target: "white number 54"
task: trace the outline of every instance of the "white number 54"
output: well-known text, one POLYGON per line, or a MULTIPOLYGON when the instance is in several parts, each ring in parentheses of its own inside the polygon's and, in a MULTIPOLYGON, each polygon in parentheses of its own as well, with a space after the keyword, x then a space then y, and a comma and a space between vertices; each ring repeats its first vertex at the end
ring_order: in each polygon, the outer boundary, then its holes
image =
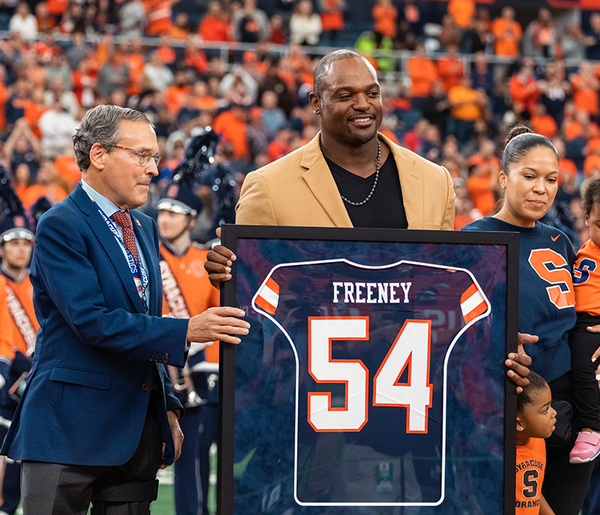
MULTIPOLYGON (((316 383, 343 383, 345 387, 345 403, 343 407, 332 407, 330 392, 308 392, 308 422, 316 432, 356 432, 361 430, 368 421, 369 371, 362 360, 332 359, 332 340, 369 340, 369 317, 309 317, 309 372, 316 383)), ((374 376, 373 395, 373 406, 394 406, 407 408, 406 433, 428 433, 428 410, 432 404, 432 386, 429 382, 430 342, 431 322, 423 320, 407 320, 399 332, 388 353, 374 376), (399 379, 408 366, 408 383, 399 384, 399 379)))

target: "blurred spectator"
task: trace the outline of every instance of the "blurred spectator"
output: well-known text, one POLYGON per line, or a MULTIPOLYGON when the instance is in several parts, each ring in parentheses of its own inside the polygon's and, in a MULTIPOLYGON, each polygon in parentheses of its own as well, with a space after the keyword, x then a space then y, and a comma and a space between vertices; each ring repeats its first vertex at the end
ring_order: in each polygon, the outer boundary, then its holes
POLYGON ((483 8, 481 8, 476 11, 476 15, 472 22, 471 27, 464 31, 463 35, 462 48, 464 52, 471 53, 486 52, 490 42, 493 38, 490 32, 491 28, 491 24, 489 21, 489 14, 487 10, 483 8))
POLYGON ((192 89, 192 80, 187 71, 178 71, 175 76, 174 82, 167 87, 165 95, 165 102, 168 109, 172 112, 178 112, 184 106, 186 98, 190 96, 192 89))
POLYGON ((291 115, 292 107, 292 98, 287 83, 283 80, 279 74, 279 62, 273 62, 267 70, 263 79, 259 85, 258 95, 261 99, 264 91, 269 90, 273 91, 277 94, 279 107, 283 109, 287 116, 291 115))
POLYGON ((48 108, 52 106, 57 99, 58 99, 63 109, 66 109, 74 119, 79 115, 79 103, 75 94, 71 91, 65 88, 63 78, 60 76, 56 76, 49 84, 44 96, 44 105, 48 108))
POLYGON ((9 30, 11 33, 18 32, 24 40, 29 41, 35 40, 37 36, 38 30, 37 19, 31 12, 29 5, 25 2, 20 2, 17 6, 16 11, 10 20, 9 25, 9 30))
POLYGON ((173 83, 173 74, 169 68, 165 65, 157 51, 153 51, 151 55, 150 62, 145 65, 144 70, 144 74, 147 86, 151 89, 162 91, 165 91, 169 84, 173 83))
POLYGON ((540 93, 540 99, 546 107, 547 113, 552 116, 558 125, 561 125, 563 120, 566 101, 571 92, 571 83, 565 79, 565 73, 564 64, 560 62, 549 62, 546 67, 545 78, 537 82, 537 86, 540 93))
POLYGON ((440 32, 437 38, 442 49, 446 49, 451 46, 459 47, 461 43, 462 37, 461 31, 455 20, 450 14, 446 14, 442 19, 442 23, 440 32))
POLYGON ((522 117, 528 119, 538 98, 539 94, 535 78, 534 79, 532 67, 528 64, 523 64, 516 75, 511 78, 509 83, 511 99, 513 106, 513 110, 518 117, 522 117))
POLYGON ((287 154, 291 151, 291 144, 293 137, 292 131, 287 127, 283 127, 276 133, 275 137, 268 147, 268 154, 269 162, 272 162, 287 154))
POLYGON ((213 127, 216 132, 222 135, 224 140, 230 142, 233 146, 234 158, 240 160, 248 157, 248 143, 246 135, 246 129, 247 111, 243 106, 232 105, 230 110, 224 112, 215 118, 213 127))
POLYGON ((585 37, 584 41, 586 48, 586 58, 592 60, 600 60, 600 13, 595 12, 590 15, 590 28, 585 37))
POLYGON ((163 63, 167 66, 173 71, 175 71, 177 62, 177 53, 174 47, 173 47, 171 38, 168 33, 164 33, 159 36, 159 43, 156 49, 156 52, 160 57, 163 63))
POLYGON ((562 56, 561 36, 562 37, 560 28, 553 18, 548 8, 541 8, 538 12, 538 16, 527 27, 523 36, 523 55, 534 57, 550 57, 554 58, 562 56))
POLYGON ((409 59, 408 66, 408 73, 411 81, 410 94, 414 108, 420 111, 426 98, 431 92, 433 83, 438 79, 438 74, 436 64, 428 57, 424 44, 418 44, 414 56, 409 59))
POLYGON ((201 76, 207 72, 208 68, 208 64, 205 53, 200 49, 196 43, 196 37, 189 35, 186 40, 185 57, 184 62, 185 66, 193 70, 195 74, 201 76))
POLYGON ((52 205, 65 199, 67 195, 65 188, 61 185, 61 181, 57 174, 54 159, 50 158, 43 158, 37 176, 37 182, 24 190, 21 196, 21 199, 27 211, 40 197, 46 197, 52 205))
POLYGON ((578 22, 573 22, 568 27, 562 39, 562 53, 564 59, 582 60, 585 59, 585 36, 578 22))
POLYGON ((467 181, 467 189, 473 202, 474 207, 484 216, 488 216, 493 215, 496 211, 496 199, 500 189, 498 180, 498 176, 500 169, 500 163, 498 159, 495 155, 495 144, 489 140, 485 140, 481 146, 480 152, 471 157, 467 162, 469 169, 469 175, 467 181))
POLYGON ((344 11, 346 8, 346 0, 319 0, 319 9, 321 17, 323 34, 328 39, 328 43, 334 47, 337 43, 339 32, 344 30, 344 11))
POLYGON ((580 65, 578 74, 573 74, 570 79, 573 90, 573 99, 577 108, 586 111, 593 116, 598 116, 599 110, 598 94, 600 89, 600 83, 591 64, 585 61, 580 65))
POLYGON ((224 42, 229 40, 229 25, 225 16, 218 1, 209 2, 208 11, 202 20, 199 26, 198 33, 203 40, 207 42, 224 42))
POLYGON ((392 39, 394 39, 396 35, 396 26, 398 15, 397 8, 393 5, 392 0, 378 0, 372 9, 372 14, 374 21, 374 32, 382 37, 386 37, 392 39))
POLYGON ((84 13, 82 4, 75 2, 70 2, 68 9, 64 12, 59 25, 60 31, 64 34, 72 34, 76 32, 86 32, 88 25, 86 17, 84 13))
POLYGON ((484 91, 488 97, 492 95, 494 87, 494 79, 492 69, 490 64, 488 64, 484 51, 480 51, 475 54, 474 59, 475 57, 471 70, 472 88, 484 91))
POLYGON ((139 37, 143 35, 143 30, 146 23, 146 14, 141 0, 124 0, 118 12, 119 22, 119 31, 121 36, 126 37, 139 37))
POLYGON ((125 92, 130 96, 140 94, 142 90, 142 84, 145 64, 144 53, 141 42, 141 38, 136 38, 129 41, 124 41, 121 45, 122 49, 119 56, 120 60, 129 68, 129 83, 125 92))
POLYGON ((286 43, 287 39, 287 34, 282 16, 278 14, 274 14, 269 21, 269 42, 278 45, 282 45, 286 43))
POLYGON ((422 36, 422 29, 424 22, 422 18, 420 10, 416 0, 404 0, 404 5, 402 11, 404 20, 408 25, 408 30, 416 36, 422 36))
POLYGON ((464 72, 464 67, 462 62, 458 53, 458 47, 455 45, 449 45, 445 54, 437 61, 439 77, 444 87, 444 92, 448 93, 451 88, 459 84, 464 72))
POLYGON ((193 99, 195 107, 196 107, 200 110, 209 110, 213 111, 218 107, 218 103, 216 99, 209 94, 207 83, 203 81, 196 81, 193 86, 191 98, 193 99))
POLYGON ((495 38, 494 51, 495 55, 506 57, 516 58, 519 54, 519 44, 522 37, 522 30, 521 26, 515 19, 515 12, 513 8, 509 6, 504 6, 501 12, 501 17, 494 20, 492 26, 492 32, 495 38))
POLYGON ((170 37, 176 40, 186 40, 190 32, 190 27, 189 18, 187 13, 181 12, 177 14, 173 23, 170 27, 168 33, 170 37))
POLYGON ((12 185, 16 193, 23 203, 23 194, 34 182, 30 168, 26 163, 20 163, 13 169, 12 178, 12 185))
POLYGON ((470 28, 475 12, 476 5, 474 0, 449 0, 448 5, 448 12, 462 31, 466 30, 470 28))
POLYGON ((277 95, 272 91, 268 90, 263 93, 261 100, 261 108, 263 124, 263 128, 265 131, 268 138, 273 140, 277 133, 286 123, 286 117, 284 111, 278 107, 278 100, 277 95))
POLYGON ((77 69, 80 63, 87 55, 91 47, 86 43, 85 36, 82 32, 75 32, 73 36, 72 42, 65 54, 69 66, 72 71, 77 69))
POLYGON ((261 40, 268 38, 268 18, 265 12, 256 7, 256 0, 243 0, 243 7, 235 12, 232 18, 233 36, 236 41, 247 43, 255 43, 261 40))
POLYGON ((219 85, 219 95, 226 98, 227 94, 234 95, 236 99, 243 100, 244 105, 249 105, 256 102, 257 100, 258 85, 255 80, 251 75, 238 65, 235 65, 230 73, 224 76, 219 85))
POLYGON ((317 13, 313 12, 313 9, 311 0, 299 0, 290 19, 289 30, 290 28, 290 42, 302 45, 307 45, 314 46, 318 45, 322 27, 321 17, 317 13))
POLYGON ((14 85, 10 88, 11 93, 6 101, 5 108, 6 128, 11 132, 17 120, 25 116, 25 109, 30 100, 31 85, 24 79, 19 78, 14 85))
POLYGON ((551 139, 557 134, 558 128, 557 124, 553 117, 548 114, 544 103, 538 101, 535 105, 530 121, 531 126, 534 131, 535 132, 551 139))
POLYGON ((45 68, 46 74, 46 80, 48 83, 52 83, 55 77, 62 77, 64 88, 67 90, 72 90, 72 85, 71 70, 65 57, 60 47, 55 47, 51 55, 50 62, 46 64, 45 68))
POLYGON ((98 75, 97 82, 97 92, 99 97, 107 99, 116 88, 125 92, 131 80, 130 71, 126 63, 119 59, 115 51, 111 50, 106 61, 102 66, 98 75))
POLYGON ((266 161, 268 164, 268 153, 269 141, 263 128, 262 110, 256 106, 250 110, 246 127, 249 157, 251 163, 255 163, 259 160, 266 161))
POLYGON ((589 141, 586 149, 588 154, 584 162, 584 177, 589 178, 593 176, 597 177, 600 176, 600 138, 594 138, 589 141))
POLYGON ((475 121, 482 117, 486 103, 486 99, 483 93, 472 88, 471 80, 469 76, 465 76, 461 78, 460 84, 451 88, 448 95, 450 106, 450 117, 448 129, 450 133, 455 135, 460 145, 464 145, 473 136, 475 121))
MULTIPOLYGON (((554 137, 552 141, 559 155, 559 186, 563 183, 570 185, 572 183, 574 189, 578 171, 574 162, 566 157, 566 147, 562 137, 554 137)), ((569 190, 569 185, 564 189, 569 190)))
POLYGON ((35 13, 37 24, 37 28, 38 32, 43 33, 49 32, 56 26, 56 22, 53 16, 50 15, 48 11, 48 6, 47 2, 43 1, 35 5, 35 13))
POLYGON ((72 141, 72 137, 78 125, 78 121, 68 112, 67 108, 62 106, 59 99, 56 99, 51 108, 41 116, 38 125, 42 135, 42 152, 44 156, 54 157, 64 154, 67 146, 71 145, 72 141))
POLYGON ((174 2, 173 0, 143 0, 143 4, 146 15, 147 24, 146 31, 149 36, 156 36, 167 33, 171 25, 172 6, 174 2))
POLYGON ((444 90, 443 84, 439 81, 435 81, 432 85, 431 91, 422 104, 422 111, 423 117, 427 119, 430 123, 437 127, 440 132, 445 133, 450 105, 447 94, 444 90))
POLYGON ((3 151, 10 163, 10 168, 15 172, 18 166, 22 164, 26 164, 31 175, 35 175, 39 167, 39 163, 42 153, 41 145, 39 140, 32 132, 26 119, 21 117, 15 124, 14 128, 3 147, 3 151))

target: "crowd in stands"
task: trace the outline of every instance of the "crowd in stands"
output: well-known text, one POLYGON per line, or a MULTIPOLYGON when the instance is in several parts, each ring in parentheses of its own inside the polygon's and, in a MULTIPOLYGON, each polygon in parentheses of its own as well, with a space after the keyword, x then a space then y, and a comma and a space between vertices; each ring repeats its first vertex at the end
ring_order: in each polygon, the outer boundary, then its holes
MULTIPOLYGON (((10 172, 16 190, 27 208, 43 195, 53 204, 71 192, 80 176, 71 147, 71 135, 86 110, 102 102, 138 108, 154 121, 163 158, 151 203, 159 196, 161 186, 184 154, 186 141, 200 128, 210 126, 223 136, 217 160, 229 162, 241 184, 245 173, 266 164, 307 143, 319 130, 308 102, 314 68, 320 57, 315 46, 335 46, 345 26, 346 0, 279 0, 272 12, 262 11, 255 0, 214 0, 197 20, 172 0, 49 0, 38 3, 33 11, 27 3, 11 4, 10 0, 0 5, 0 27, 10 34, 0 41, 0 161, 10 172), (229 49, 227 67, 214 43, 252 43, 252 50, 229 49), (275 52, 271 45, 287 45, 284 53, 275 52)), ((373 28, 359 37, 356 46, 381 71, 404 71, 408 81, 383 80, 384 120, 381 130, 392 140, 446 167, 454 178, 456 193, 456 228, 497 210, 500 197, 497 176, 505 132, 519 120, 552 139, 562 156, 560 186, 554 222, 567 231, 577 245, 584 229, 579 198, 587 180, 600 176, 600 65, 593 60, 600 59, 600 13, 583 14, 583 24, 567 10, 556 14, 542 7, 535 19, 521 26, 512 7, 477 6, 473 0, 450 0, 442 20, 426 20, 419 1, 377 0, 372 9, 373 28), (401 64, 391 50, 410 50, 412 57, 401 64)))

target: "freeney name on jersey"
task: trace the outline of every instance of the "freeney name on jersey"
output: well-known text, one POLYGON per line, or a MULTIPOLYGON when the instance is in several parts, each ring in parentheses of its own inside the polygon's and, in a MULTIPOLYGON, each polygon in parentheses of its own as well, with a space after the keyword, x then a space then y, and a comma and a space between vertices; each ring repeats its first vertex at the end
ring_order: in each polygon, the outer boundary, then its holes
POLYGON ((373 304, 401 303, 409 303, 408 295, 412 284, 411 282, 386 282, 382 283, 360 282, 333 282, 333 303, 358 304, 366 303, 373 304))

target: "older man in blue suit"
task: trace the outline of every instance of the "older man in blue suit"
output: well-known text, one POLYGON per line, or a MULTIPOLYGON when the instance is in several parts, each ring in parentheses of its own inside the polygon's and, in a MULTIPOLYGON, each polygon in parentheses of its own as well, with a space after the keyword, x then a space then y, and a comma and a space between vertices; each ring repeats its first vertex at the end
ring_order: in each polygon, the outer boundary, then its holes
POLYGON ((40 219, 31 270, 36 315, 40 323, 32 367, 27 386, 1 452, 23 462, 22 489, 25 515, 86 514, 91 501, 97 514, 149 514, 149 505, 155 495, 157 470, 177 460, 183 438, 178 421, 182 407, 171 392, 171 385, 163 365, 184 366, 188 342, 222 341, 239 344, 238 335, 247 334, 248 324, 240 319, 244 311, 232 308, 213 308, 191 319, 161 318, 162 289, 158 253, 158 231, 153 220, 134 209, 145 203, 151 178, 156 175, 159 158, 157 140, 151 122, 140 112, 113 106, 99 106, 87 112, 73 139, 78 166, 82 171, 82 181, 67 199, 55 206, 40 219))

